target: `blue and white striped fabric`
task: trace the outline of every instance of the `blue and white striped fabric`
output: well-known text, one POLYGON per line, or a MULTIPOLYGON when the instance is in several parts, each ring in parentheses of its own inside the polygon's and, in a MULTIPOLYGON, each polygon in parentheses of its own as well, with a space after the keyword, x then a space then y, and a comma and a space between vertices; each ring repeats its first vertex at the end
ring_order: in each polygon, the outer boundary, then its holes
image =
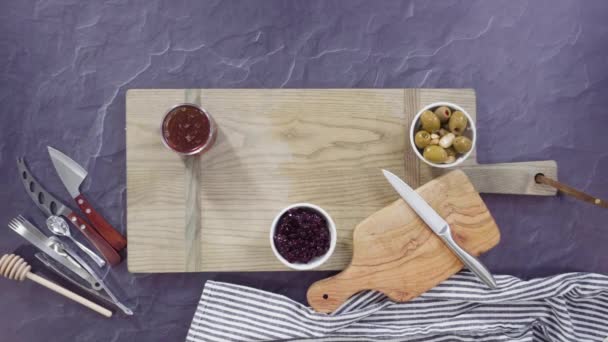
POLYGON ((596 274, 571 273, 526 281, 510 276, 495 276, 500 288, 490 291, 469 272, 461 272, 419 297, 405 303, 394 303, 379 293, 370 291, 357 294, 335 312, 328 315, 319 313, 284 296, 241 286, 211 281, 206 283, 186 339, 189 342, 214 341, 503 341, 608 341, 608 277, 596 274))

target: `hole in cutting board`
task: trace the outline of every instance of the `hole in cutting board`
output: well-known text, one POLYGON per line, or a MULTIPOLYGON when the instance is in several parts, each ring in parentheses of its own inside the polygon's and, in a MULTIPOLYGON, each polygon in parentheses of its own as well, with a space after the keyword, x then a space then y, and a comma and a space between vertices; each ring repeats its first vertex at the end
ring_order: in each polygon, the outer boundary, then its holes
POLYGON ((542 173, 538 173, 536 174, 535 174, 534 178, 536 183, 539 184, 541 183, 538 181, 538 177, 543 176, 544 178, 544 174, 542 173))
POLYGON ((329 296, 327 294, 323 294, 323 299, 326 299, 324 300, 328 299, 329 296))

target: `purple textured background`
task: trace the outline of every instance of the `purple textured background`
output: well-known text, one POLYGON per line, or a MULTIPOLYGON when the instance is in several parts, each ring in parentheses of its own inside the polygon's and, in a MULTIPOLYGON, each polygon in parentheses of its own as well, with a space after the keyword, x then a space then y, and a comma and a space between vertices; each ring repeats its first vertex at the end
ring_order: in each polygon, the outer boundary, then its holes
MULTIPOLYGON (((92 176, 82 188, 113 224, 125 229, 125 91, 130 88, 279 87, 471 87, 477 91, 480 136, 478 146, 480 162, 500 162, 554 159, 559 163, 559 179, 604 198, 608 198, 608 144, 605 139, 608 122, 608 1, 194 1, 135 1, 19 0, 0 3, 0 103, 3 117, 0 138, 0 222, 3 226, 12 217, 22 212, 41 225, 44 221, 17 179, 14 158, 26 155, 33 173, 55 194, 68 201, 48 158, 45 145, 53 145, 83 164, 92 176)), ((0 329, 3 341, 183 341, 204 282, 208 279, 229 281, 274 291, 304 302, 307 285, 329 273, 277 273, 129 275, 124 264, 115 270, 136 308, 136 316, 127 318, 119 314, 108 321, 29 282, 20 285, 0 279, 0 329)), ((483 195, 502 230, 502 243, 482 258, 492 271, 526 277, 541 276, 570 271, 608 272, 608 211, 567 198, 483 195)), ((0 253, 10 252, 24 241, 4 227, 0 231, 0 253)))

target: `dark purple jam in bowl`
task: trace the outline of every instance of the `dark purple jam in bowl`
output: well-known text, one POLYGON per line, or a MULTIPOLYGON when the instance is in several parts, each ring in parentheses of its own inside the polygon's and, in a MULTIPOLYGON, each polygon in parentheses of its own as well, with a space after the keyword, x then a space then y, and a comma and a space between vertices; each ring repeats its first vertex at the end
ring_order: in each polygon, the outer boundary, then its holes
POLYGON ((281 256, 290 263, 307 263, 316 257, 322 256, 327 252, 330 247, 331 236, 327 221, 323 215, 315 209, 304 207, 297 207, 288 210, 278 219, 273 238, 276 249, 281 256))

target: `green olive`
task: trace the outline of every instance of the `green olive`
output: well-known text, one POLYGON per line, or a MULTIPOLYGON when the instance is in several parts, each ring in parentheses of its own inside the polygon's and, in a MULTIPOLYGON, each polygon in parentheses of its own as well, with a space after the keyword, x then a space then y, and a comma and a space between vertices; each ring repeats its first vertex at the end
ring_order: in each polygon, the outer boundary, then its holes
POLYGON ((431 136, 427 131, 421 130, 416 133, 414 138, 415 144, 417 147, 421 149, 427 146, 431 143, 431 136))
POLYGON ((454 148, 452 147, 454 146, 451 146, 445 149, 448 156, 449 157, 451 156, 456 157, 456 152, 454 148))
POLYGON ((461 153, 465 153, 472 149, 472 141, 468 138, 464 136, 459 136, 455 138, 453 142, 453 146, 456 152, 461 153))
POLYGON ((420 118, 421 126, 422 124, 422 129, 430 133, 432 133, 440 129, 440 122, 436 115, 432 112, 427 110, 423 112, 420 118))
POLYGON ((455 111, 451 116, 449 120, 449 130, 456 135, 462 135, 462 133, 466 130, 468 122, 468 120, 464 113, 460 111, 455 111))
POLYGON ((442 106, 435 109, 434 113, 442 123, 446 122, 448 121, 452 114, 452 112, 450 108, 445 106, 442 106))
POLYGON ((423 155, 425 159, 433 163, 443 163, 448 157, 448 155, 446 151, 441 147, 437 145, 428 145, 424 150, 424 151, 423 155))

